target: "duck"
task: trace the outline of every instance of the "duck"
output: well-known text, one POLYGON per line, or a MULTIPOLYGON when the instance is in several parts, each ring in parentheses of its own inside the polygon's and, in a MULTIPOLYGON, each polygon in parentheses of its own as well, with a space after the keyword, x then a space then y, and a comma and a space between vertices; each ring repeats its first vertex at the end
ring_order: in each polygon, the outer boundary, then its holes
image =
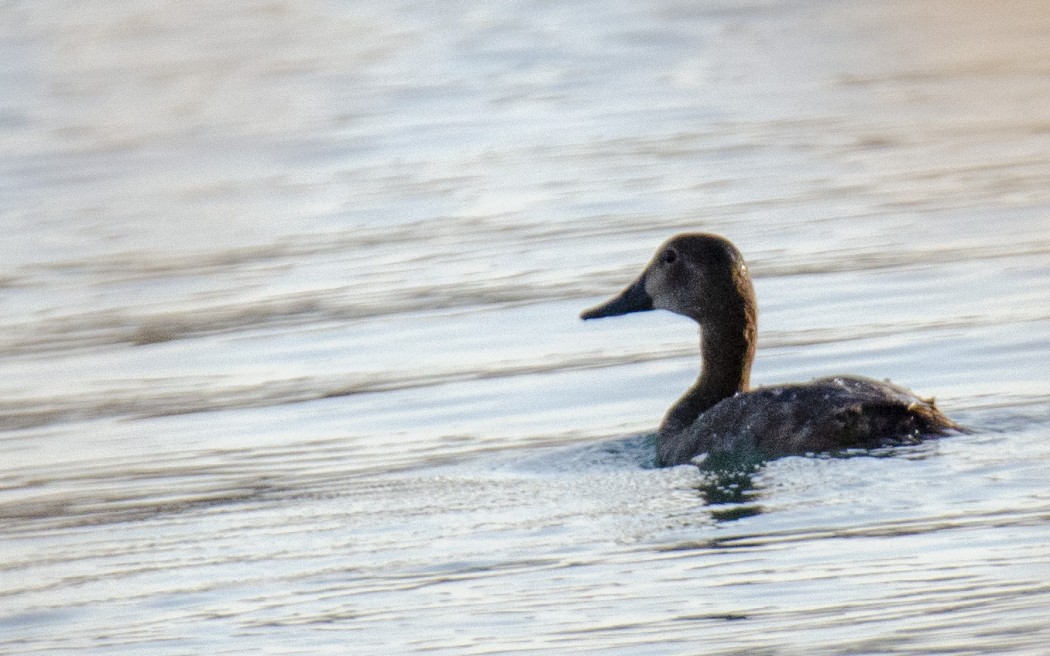
POLYGON ((837 452, 911 443, 964 430, 936 407, 933 399, 922 398, 900 385, 859 376, 845 375, 818 378, 808 382, 750 388, 750 374, 757 343, 757 304, 751 277, 741 252, 725 237, 704 233, 682 233, 663 243, 639 276, 618 295, 581 313, 583 321, 661 309, 693 319, 700 327, 701 372, 696 382, 668 409, 656 433, 656 459, 658 467, 702 462, 709 457, 741 456, 750 463, 785 456, 837 452))

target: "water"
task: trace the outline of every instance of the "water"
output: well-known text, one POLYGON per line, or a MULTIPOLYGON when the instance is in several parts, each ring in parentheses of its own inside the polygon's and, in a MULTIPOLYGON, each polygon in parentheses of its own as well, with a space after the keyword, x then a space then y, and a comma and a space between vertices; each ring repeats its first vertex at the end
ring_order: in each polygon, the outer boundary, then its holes
POLYGON ((1050 483, 1050 16, 1036 3, 863 2, 515 3, 189 2, 163 7, 57 0, 0 7, 0 304, 0 572, 0 650, 4 653, 249 653, 1042 654, 1050 637, 1050 483), (582 325, 576 314, 626 284, 666 236, 694 228, 722 233, 737 242, 755 273, 762 322, 754 383, 776 383, 846 372, 894 379, 928 395, 975 433, 911 447, 845 457, 783 458, 748 477, 719 478, 692 467, 652 469, 651 430, 697 372, 696 330, 682 319, 657 312, 582 325))

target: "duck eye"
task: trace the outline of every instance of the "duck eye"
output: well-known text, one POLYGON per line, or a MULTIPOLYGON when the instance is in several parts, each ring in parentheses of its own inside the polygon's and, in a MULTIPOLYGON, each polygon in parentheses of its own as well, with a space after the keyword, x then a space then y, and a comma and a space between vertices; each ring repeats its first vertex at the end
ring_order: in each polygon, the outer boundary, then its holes
POLYGON ((661 256, 661 261, 665 264, 673 264, 677 259, 677 254, 674 250, 669 248, 662 252, 661 256))

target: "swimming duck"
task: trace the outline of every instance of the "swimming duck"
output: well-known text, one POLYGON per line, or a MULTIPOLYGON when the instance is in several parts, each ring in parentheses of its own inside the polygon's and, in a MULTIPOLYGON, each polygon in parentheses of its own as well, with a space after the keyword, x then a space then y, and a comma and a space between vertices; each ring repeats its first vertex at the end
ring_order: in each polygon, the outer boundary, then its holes
POLYGON ((742 255, 730 241, 715 234, 679 234, 662 245, 639 277, 622 292, 605 303, 580 313, 584 320, 622 315, 661 308, 691 318, 700 325, 702 366, 698 380, 667 412, 657 432, 657 460, 662 467, 686 463, 701 455, 749 454, 764 459, 786 455, 864 448, 915 441, 924 436, 942 435, 960 427, 940 412, 933 403, 900 386, 858 376, 840 376, 816 379, 808 383, 749 388, 750 371, 756 348, 757 308, 752 282, 742 255))

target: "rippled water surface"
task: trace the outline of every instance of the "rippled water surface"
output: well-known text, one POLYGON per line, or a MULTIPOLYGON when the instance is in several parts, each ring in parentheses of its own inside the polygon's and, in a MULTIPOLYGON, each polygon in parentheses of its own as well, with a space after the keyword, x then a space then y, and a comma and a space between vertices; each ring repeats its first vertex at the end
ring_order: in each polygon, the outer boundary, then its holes
POLYGON ((378 3, 293 0, 152 5, 55 0, 0 7, 0 399, 0 653, 234 653, 1045 654, 1050 632, 1050 125, 1050 12, 1032 2, 650 2, 378 3), (654 470, 651 431, 698 370, 695 326, 670 314, 650 313, 582 325, 576 314, 629 281, 661 240, 683 229, 719 232, 736 242, 752 265, 761 309, 757 385, 846 372, 893 379, 927 395, 974 433, 889 451, 775 460, 750 475, 718 476, 691 466, 654 470))

